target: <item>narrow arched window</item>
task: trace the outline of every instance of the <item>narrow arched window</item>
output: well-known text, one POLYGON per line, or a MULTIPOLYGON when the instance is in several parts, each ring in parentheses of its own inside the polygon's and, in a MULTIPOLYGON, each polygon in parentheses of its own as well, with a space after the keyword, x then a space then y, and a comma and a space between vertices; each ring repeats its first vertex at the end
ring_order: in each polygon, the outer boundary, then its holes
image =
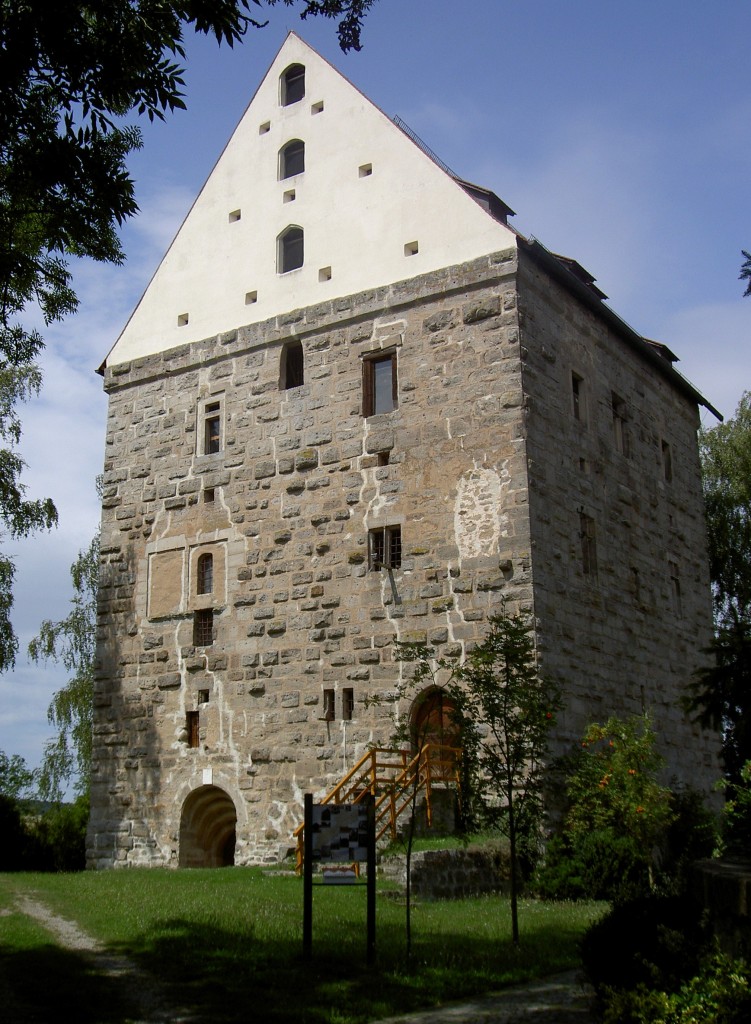
POLYGON ((279 154, 279 181, 301 173, 305 170, 305 143, 301 140, 297 139, 293 139, 283 146, 279 154))
POLYGON ((213 592, 213 554, 206 553, 199 556, 197 563, 197 594, 209 594, 213 592))
POLYGON ((304 385, 304 363, 302 343, 296 340, 285 344, 282 350, 280 364, 280 389, 286 390, 304 385))
POLYGON ((280 97, 282 106, 290 105, 303 99, 305 92, 305 67, 300 64, 291 64, 282 74, 280 80, 280 97))
POLYGON ((279 273, 285 273, 302 267, 304 260, 304 237, 302 228, 295 226, 290 226, 279 236, 278 241, 277 268, 279 273))

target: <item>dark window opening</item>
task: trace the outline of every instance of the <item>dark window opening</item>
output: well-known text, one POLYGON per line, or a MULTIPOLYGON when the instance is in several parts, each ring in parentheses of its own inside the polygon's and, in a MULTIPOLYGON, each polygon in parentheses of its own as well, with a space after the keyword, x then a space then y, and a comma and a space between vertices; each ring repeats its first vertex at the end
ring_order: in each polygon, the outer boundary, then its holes
POLYGON ((296 139, 290 141, 281 149, 279 159, 279 179, 282 180, 301 173, 305 171, 305 144, 303 140, 296 139))
POLYGON ((221 427, 220 404, 218 401, 205 405, 204 446, 204 454, 208 455, 220 452, 221 448, 221 427))
POLYGON ((200 556, 197 562, 197 594, 211 594, 213 591, 213 555, 208 553, 200 556))
POLYGON ((613 428, 615 448, 625 457, 629 458, 629 440, 627 426, 627 408, 625 400, 623 399, 614 392, 611 392, 611 397, 613 428))
POLYGON ((365 417, 390 412, 397 408, 398 400, 397 364, 396 353, 392 352, 380 356, 365 359, 363 363, 363 413, 365 417))
POLYGON ((346 721, 352 720, 354 713, 354 692, 353 688, 343 688, 342 693, 342 719, 346 721))
POLYGON ((583 378, 574 372, 572 372, 572 406, 574 418, 582 423, 586 423, 586 412, 584 388, 584 382, 583 378))
POLYGON ((215 500, 215 489, 213 488, 205 487, 203 490, 203 499, 204 503, 213 503, 215 500))
POLYGON ((671 597, 673 610, 676 616, 682 617, 682 609, 681 588, 678 565, 672 562, 669 565, 671 589, 671 597))
POLYGON ((208 646, 212 645, 214 641, 213 634, 213 609, 200 609, 194 612, 193 633, 193 642, 194 646, 208 646))
POLYGON ((663 440, 661 444, 663 469, 664 479, 668 482, 672 482, 673 472, 671 446, 667 441, 663 440))
POLYGON ((335 711, 335 691, 332 689, 324 689, 323 694, 323 719, 326 721, 332 721, 336 718, 335 711))
POLYGON ((380 467, 384 467, 389 465, 390 459, 390 453, 387 451, 378 453, 377 458, 377 465, 380 467))
POLYGON ((580 534, 582 558, 582 570, 585 575, 595 576, 597 572, 597 561, 595 527, 595 523, 594 519, 583 512, 579 512, 580 526, 580 534))
POLYGON ((287 390, 304 385, 304 358, 302 344, 297 340, 284 345, 281 353, 280 384, 282 390, 287 390))
POLYGON ((278 263, 279 273, 285 273, 302 267, 304 260, 304 238, 303 229, 291 225, 279 238, 278 263))
POLYGON ((198 704, 205 704, 209 702, 209 689, 199 689, 198 692, 198 704))
POLYGON ((285 106, 290 105, 301 100, 305 94, 305 67, 300 64, 292 64, 283 73, 281 77, 281 105, 285 106))
POLYGON ((199 748, 199 712, 196 710, 186 712, 186 720, 187 742, 189 748, 199 748))
POLYGON ((382 568, 395 569, 400 567, 402 550, 400 526, 390 526, 369 531, 369 566, 371 570, 377 570, 382 568))

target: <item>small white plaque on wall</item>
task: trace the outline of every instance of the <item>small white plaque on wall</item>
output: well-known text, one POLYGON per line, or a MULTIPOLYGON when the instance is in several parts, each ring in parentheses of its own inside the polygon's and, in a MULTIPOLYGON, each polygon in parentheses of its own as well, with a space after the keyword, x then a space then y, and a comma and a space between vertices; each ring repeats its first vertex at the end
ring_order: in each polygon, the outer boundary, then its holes
POLYGON ((204 768, 202 774, 202 780, 204 785, 213 785, 213 768, 204 768))

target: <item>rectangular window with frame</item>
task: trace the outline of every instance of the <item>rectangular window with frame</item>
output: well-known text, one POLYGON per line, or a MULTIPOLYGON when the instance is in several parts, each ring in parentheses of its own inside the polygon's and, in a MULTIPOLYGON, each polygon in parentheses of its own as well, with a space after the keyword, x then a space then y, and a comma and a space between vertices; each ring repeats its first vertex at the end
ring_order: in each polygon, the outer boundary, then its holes
POLYGON ((214 641, 213 633, 214 627, 214 618, 213 609, 199 609, 194 612, 193 631, 193 646, 208 646, 213 645, 214 641))
POLYGON ((216 454, 221 451, 221 407, 220 402, 216 401, 205 404, 204 410, 204 441, 203 454, 207 455, 216 454))
POLYGON ((354 716, 354 689, 345 687, 342 691, 342 719, 346 721, 351 721, 354 716))
POLYGON ((581 510, 579 514, 582 561, 582 570, 585 576, 595 577, 597 573, 597 559, 595 525, 594 519, 581 510))
POLYGON ((368 535, 369 549, 369 569, 378 570, 382 568, 394 569, 401 568, 402 554, 401 526, 388 526, 370 530, 368 535))
POLYGON ((393 412, 398 407, 397 353, 395 349, 374 355, 370 355, 363 360, 363 417, 393 412))

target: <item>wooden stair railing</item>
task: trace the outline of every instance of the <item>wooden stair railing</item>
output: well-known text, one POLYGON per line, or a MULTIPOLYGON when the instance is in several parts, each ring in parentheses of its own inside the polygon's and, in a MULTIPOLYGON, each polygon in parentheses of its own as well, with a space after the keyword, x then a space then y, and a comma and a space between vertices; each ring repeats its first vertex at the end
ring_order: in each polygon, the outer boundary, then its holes
MULTIPOLYGON (((379 747, 371 748, 319 803, 358 804, 367 793, 375 797, 376 841, 390 831, 392 840, 397 837, 397 822, 400 816, 411 804, 414 796, 424 792, 428 827, 432 825, 432 789, 435 784, 452 785, 460 790, 460 774, 461 748, 426 743, 413 757, 410 751, 379 747)), ((304 853, 304 824, 300 824, 293 833, 296 843, 296 873, 302 873, 304 853)))

